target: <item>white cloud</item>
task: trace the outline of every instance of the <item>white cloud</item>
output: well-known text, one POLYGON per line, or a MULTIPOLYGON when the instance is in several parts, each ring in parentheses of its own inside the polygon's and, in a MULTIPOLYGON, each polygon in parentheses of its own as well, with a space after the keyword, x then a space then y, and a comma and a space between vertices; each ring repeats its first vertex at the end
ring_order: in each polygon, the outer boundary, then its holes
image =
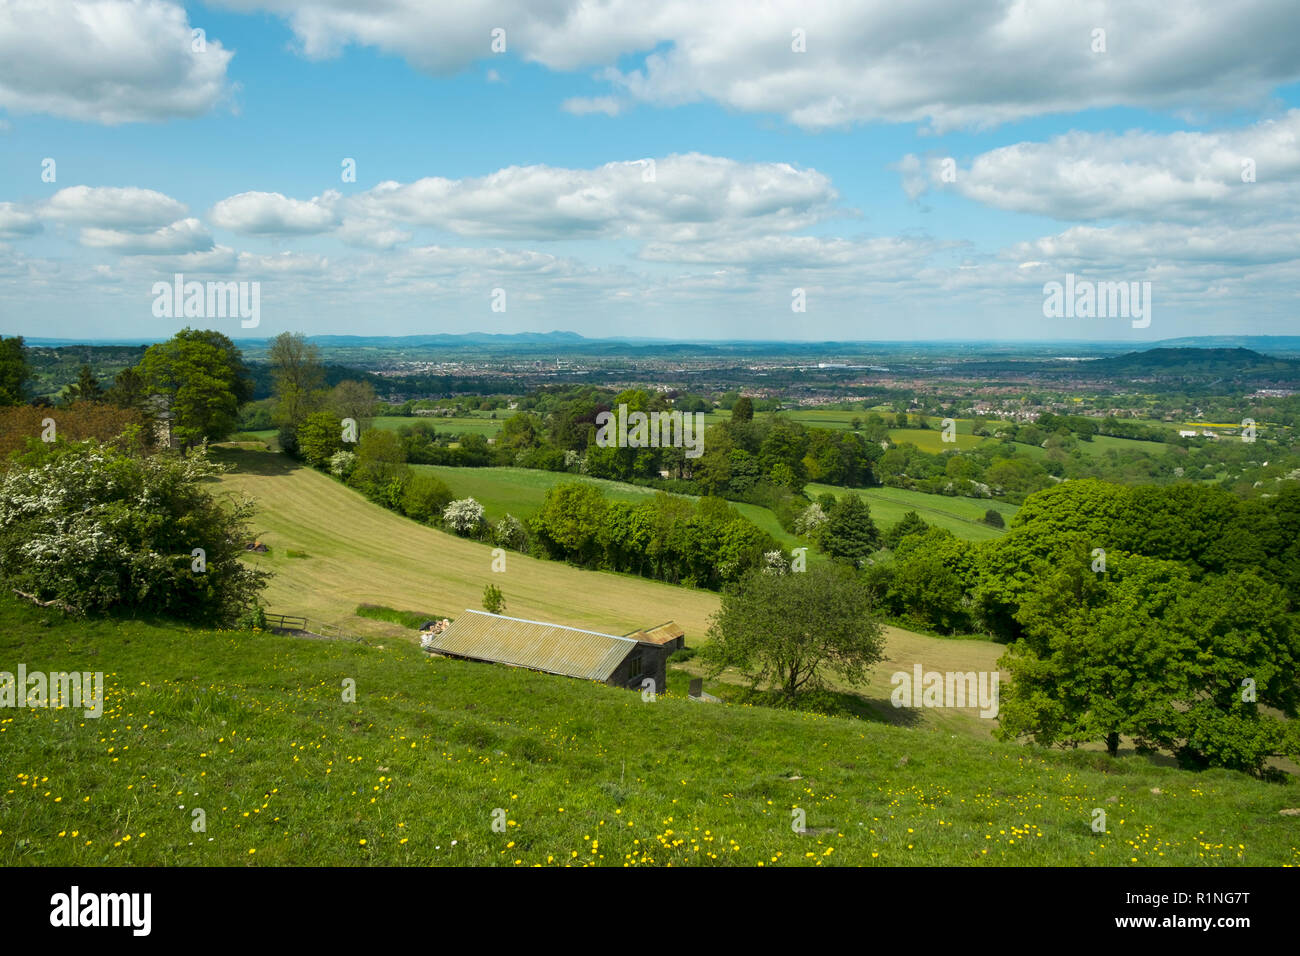
POLYGON ((924 177, 917 156, 907 156, 899 166, 908 195, 918 192, 917 179, 927 179, 929 185, 948 188, 984 205, 1080 222, 1113 219, 1203 221, 1260 219, 1300 213, 1300 109, 1242 129, 1161 134, 1133 130, 1124 134, 1071 132, 1045 142, 1023 142, 981 153, 964 168, 956 168, 954 183, 943 184, 939 158, 928 158, 924 177), (1242 181, 1248 171, 1254 182, 1242 181))
POLYGON ((565 111, 578 116, 600 113, 612 117, 618 116, 623 109, 624 105, 618 98, 609 96, 601 97, 573 97, 562 102, 561 108, 565 111))
POLYGON ((338 225, 339 220, 335 208, 341 196, 337 191, 328 191, 307 201, 288 198, 279 193, 245 192, 220 201, 212 209, 210 217, 214 225, 244 234, 284 235, 320 233, 330 231, 338 225))
POLYGON ((226 70, 233 53, 208 36, 204 52, 193 52, 191 28, 183 7, 166 0, 9 0, 0 5, 0 107, 16 112, 47 113, 65 118, 109 124, 198 116, 211 110, 228 92, 226 70))
POLYGON ((11 202, 0 202, 0 238, 18 238, 33 235, 41 231, 42 226, 36 215, 23 209, 11 202))
POLYGON ((186 209, 185 205, 160 192, 134 187, 91 187, 82 185, 62 189, 41 205, 40 214, 50 220, 129 230, 155 229, 171 223, 184 216, 186 209))
POLYGON ((482 178, 455 180, 431 177, 408 184, 385 182, 347 201, 348 213, 364 219, 435 227, 474 237, 548 239, 623 237, 688 241, 726 235, 795 230, 831 216, 837 195, 826 175, 780 163, 742 163, 726 158, 687 154, 646 161, 614 162, 592 169, 571 169, 546 166, 509 167, 482 178))
POLYGON ((154 254, 176 254, 206 251, 213 247, 212 237, 197 218, 186 218, 151 232, 144 233, 98 228, 86 228, 81 231, 81 243, 87 247, 111 250, 125 255, 154 254))
POLYGON ((788 0, 757 4, 743 0, 661 0, 648 10, 643 0, 610 0, 596 5, 575 0, 464 0, 453 5, 401 0, 364 8, 343 0, 224 0, 229 8, 272 11, 288 20, 306 56, 329 57, 354 43, 401 55, 417 68, 440 76, 456 72, 490 55, 491 29, 505 29, 509 53, 561 72, 599 66, 614 92, 639 100, 669 106, 708 98, 736 110, 778 114, 803 127, 817 128, 862 122, 929 122, 939 128, 991 125, 1037 115, 1113 106, 1161 109, 1217 109, 1259 104, 1279 85, 1300 78, 1300 8, 1291 0, 1250 0, 1243 7, 1212 0, 1184 0, 1173 17, 1165 0, 1094 0, 1079 4, 962 0, 913 0, 909 3, 817 4, 788 0), (1106 53, 1094 53, 1092 30, 1106 29, 1106 53), (806 52, 792 51, 792 31, 803 30, 806 52), (616 67, 633 55, 645 58, 636 69, 616 67))

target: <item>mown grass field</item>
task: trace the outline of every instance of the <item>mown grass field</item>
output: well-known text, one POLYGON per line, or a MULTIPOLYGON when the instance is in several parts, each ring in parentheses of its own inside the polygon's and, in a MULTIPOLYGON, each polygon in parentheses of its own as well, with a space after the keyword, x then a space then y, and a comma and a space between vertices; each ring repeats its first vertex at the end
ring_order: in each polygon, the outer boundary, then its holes
POLYGON ((1230 772, 1185 773, 1138 758, 1043 751, 922 729, 761 708, 700 704, 684 699, 679 674, 653 703, 630 691, 510 668, 430 658, 406 641, 373 646, 110 620, 76 623, 0 597, 0 659, 45 671, 95 669, 105 671, 107 691, 102 719, 78 711, 19 708, 0 712, 0 865, 323 865, 680 866, 1283 865, 1300 863, 1297 819, 1278 811, 1300 805, 1300 783, 1267 784, 1230 772), (1092 832, 1094 808, 1106 810, 1106 833, 1092 832), (795 811, 806 813, 804 834, 792 829, 795 811), (344 681, 355 681, 355 701, 345 701, 344 681))
MULTIPOLYGON (((644 502, 657 493, 657 489, 601 479, 587 478, 571 474, 510 467, 474 468, 470 467, 417 465, 412 467, 418 471, 427 471, 438 476, 460 497, 471 496, 483 504, 489 519, 496 520, 508 513, 520 518, 531 516, 540 510, 548 490, 556 485, 577 480, 587 481, 601 488, 608 500, 615 501, 644 502)), ((810 544, 786 531, 771 510, 758 505, 740 502, 728 502, 742 514, 788 549, 810 544)), ((811 549, 808 557, 812 560, 816 556, 811 549)))
POLYGON ((480 434, 486 437, 493 437, 499 432, 504 422, 513 412, 499 411, 497 419, 488 418, 486 414, 482 416, 382 416, 372 419, 371 426, 392 431, 418 422, 425 422, 433 426, 439 434, 452 433, 458 434, 465 433, 480 434))
MULTIPOLYGON (((414 632, 391 623, 355 614, 359 604, 375 604, 399 610, 456 616, 467 608, 480 608, 484 587, 491 582, 503 590, 509 615, 620 634, 673 619, 684 627, 688 646, 706 642, 710 617, 718 610, 718 594, 627 575, 593 571, 509 552, 505 573, 492 572, 492 548, 420 524, 375 505, 342 484, 277 454, 246 448, 220 448, 217 457, 241 469, 220 479, 219 491, 252 496, 258 504, 257 538, 271 549, 265 554, 247 554, 248 562, 274 572, 263 599, 273 612, 303 616, 339 626, 347 635, 415 642, 414 632), (306 558, 288 557, 287 550, 305 552, 306 558)), ((891 674, 919 663, 928 670, 992 671, 1004 649, 985 640, 947 640, 886 626, 886 660, 877 666, 862 693, 881 704, 877 709, 902 718, 887 705, 891 674)), ((972 709, 922 712, 918 719, 922 724, 987 738, 992 726, 972 709)))
MULTIPOLYGON (((974 541, 987 540, 1001 536, 1005 531, 985 524, 983 519, 987 510, 999 511, 1007 525, 1018 510, 1017 506, 994 500, 937 495, 889 487, 854 489, 869 505, 873 519, 879 526, 886 527, 897 522, 909 511, 915 511, 929 524, 945 528, 958 537, 974 541)), ((827 493, 840 497, 851 489, 819 484, 808 484, 805 490, 811 497, 827 493)))

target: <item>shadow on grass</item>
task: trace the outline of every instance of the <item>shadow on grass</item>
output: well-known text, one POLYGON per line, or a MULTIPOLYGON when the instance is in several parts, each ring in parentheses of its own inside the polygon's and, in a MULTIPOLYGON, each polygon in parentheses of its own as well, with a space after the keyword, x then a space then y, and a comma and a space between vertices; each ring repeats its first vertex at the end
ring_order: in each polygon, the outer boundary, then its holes
POLYGON ((838 717, 854 718, 870 722, 909 727, 921 723, 921 714, 915 708, 895 708, 888 701, 869 698, 860 694, 839 691, 823 690, 802 692, 792 703, 781 692, 770 690, 754 690, 749 687, 728 682, 705 681, 705 690, 729 704, 771 708, 838 717))
POLYGON ((210 458, 214 461, 232 466, 237 473, 264 476, 281 476, 291 474, 304 466, 282 453, 244 447, 222 446, 212 446, 209 450, 210 458))

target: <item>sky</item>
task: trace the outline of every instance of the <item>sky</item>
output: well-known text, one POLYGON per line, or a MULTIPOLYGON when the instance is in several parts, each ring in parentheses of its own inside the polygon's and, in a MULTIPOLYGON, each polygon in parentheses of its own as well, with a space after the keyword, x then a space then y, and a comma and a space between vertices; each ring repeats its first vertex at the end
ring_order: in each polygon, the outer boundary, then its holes
POLYGON ((284 332, 367 335, 568 330, 592 337, 815 340, 1097 340, 1142 343, 1193 335, 1300 334, 1300 5, 1291 0, 1162 0, 830 2, 656 0, 478 2, 255 0, 184 4, 163 0, 0 0, 0 334, 73 339, 164 338, 187 325, 258 339, 284 332), (219 314, 208 285, 235 282, 246 297, 243 315, 219 314), (1080 298, 1053 309, 1052 283, 1080 298))

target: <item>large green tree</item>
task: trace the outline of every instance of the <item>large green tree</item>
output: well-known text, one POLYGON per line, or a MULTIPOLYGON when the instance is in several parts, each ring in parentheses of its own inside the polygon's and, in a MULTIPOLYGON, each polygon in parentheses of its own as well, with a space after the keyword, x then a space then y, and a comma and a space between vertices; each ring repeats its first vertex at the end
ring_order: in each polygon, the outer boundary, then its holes
POLYGON ((1081 548, 1051 571, 1016 611, 1025 635, 1011 646, 1001 662, 1013 678, 1002 702, 999 734, 1006 738, 1030 737, 1040 744, 1069 746, 1101 741, 1114 756, 1124 735, 1132 738, 1139 747, 1170 750, 1189 766, 1221 766, 1261 773, 1269 756, 1296 754, 1295 730, 1262 709, 1267 706, 1294 717, 1300 692, 1297 676, 1300 642, 1286 609, 1281 589, 1250 572, 1216 576, 1198 585, 1186 564, 1112 550, 1105 574, 1093 572, 1089 554, 1081 548))
POLYGON ((218 441, 228 437, 237 428, 239 407, 253 396, 253 382, 243 362, 242 353, 226 335, 215 331, 186 328, 165 342, 150 346, 137 368, 151 394, 162 396, 166 408, 172 417, 173 437, 186 449, 206 440, 218 441))
POLYGON ((839 499, 828 515, 819 532, 819 541, 822 548, 829 555, 859 564, 881 546, 880 534, 871 517, 868 504, 855 492, 850 492, 839 499))

